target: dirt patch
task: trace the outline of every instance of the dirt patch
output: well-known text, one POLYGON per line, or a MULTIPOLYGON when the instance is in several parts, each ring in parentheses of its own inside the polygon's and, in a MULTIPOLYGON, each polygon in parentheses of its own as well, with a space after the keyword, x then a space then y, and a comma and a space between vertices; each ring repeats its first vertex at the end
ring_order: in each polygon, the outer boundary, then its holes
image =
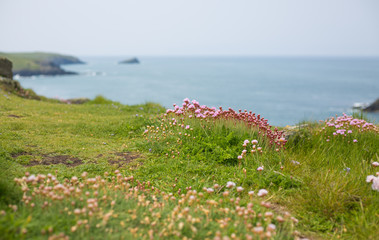
POLYGON ((21 118, 21 116, 10 114, 12 115, 8 115, 8 117, 17 118, 21 118))
POLYGON ((21 152, 21 153, 12 154, 11 156, 15 159, 20 156, 41 156, 42 160, 41 161, 33 160, 29 161, 25 166, 46 165, 63 164, 67 166, 72 167, 82 164, 83 164, 83 161, 76 157, 74 157, 67 155, 62 155, 42 154, 43 155, 29 153, 25 152, 21 152))
POLYGON ((122 167, 122 166, 130 164, 131 163, 135 161, 133 160, 140 158, 140 155, 135 153, 129 152, 118 152, 113 154, 116 156, 108 160, 108 163, 114 165, 112 164, 116 164, 119 166, 117 167, 122 167))
POLYGON ((33 155, 33 154, 25 152, 18 152, 20 153, 15 153, 11 154, 11 157, 15 159, 16 158, 20 156, 29 155, 33 155))
POLYGON ((67 155, 58 155, 54 156, 44 155, 41 162, 39 161, 30 161, 26 166, 44 165, 63 164, 67 166, 72 167, 83 164, 82 160, 81 160, 78 158, 67 155))

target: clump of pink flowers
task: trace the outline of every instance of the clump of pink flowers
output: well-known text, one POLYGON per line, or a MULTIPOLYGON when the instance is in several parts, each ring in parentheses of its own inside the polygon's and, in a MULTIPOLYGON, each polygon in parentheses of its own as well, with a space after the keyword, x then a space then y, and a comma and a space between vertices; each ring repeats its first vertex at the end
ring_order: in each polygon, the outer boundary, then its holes
POLYGON ((244 111, 240 110, 237 112, 230 108, 228 110, 224 110, 220 106, 218 110, 214 107, 211 108, 204 105, 200 105, 198 101, 194 100, 190 101, 187 97, 183 101, 182 106, 174 105, 174 109, 169 109, 166 111, 166 115, 173 114, 177 116, 193 118, 204 119, 216 120, 220 119, 240 121, 246 123, 247 126, 256 128, 259 130, 259 134, 268 138, 271 145, 275 144, 280 147, 284 147, 286 141, 284 138, 283 131, 280 131, 276 128, 272 130, 272 127, 268 124, 268 120, 263 118, 259 115, 245 110, 244 111))
MULTIPOLYGON (((348 137, 349 136, 355 133, 368 132, 374 132, 378 133, 379 129, 372 123, 370 123, 362 119, 357 119, 347 115, 344 113, 343 115, 335 118, 333 117, 327 120, 325 120, 325 127, 323 127, 323 130, 327 129, 331 129, 333 130, 332 135, 337 137, 338 136, 348 137)), ((357 138, 352 140, 353 144, 358 142, 357 138)), ((327 140, 329 143, 329 140, 330 136, 329 135, 327 140)))

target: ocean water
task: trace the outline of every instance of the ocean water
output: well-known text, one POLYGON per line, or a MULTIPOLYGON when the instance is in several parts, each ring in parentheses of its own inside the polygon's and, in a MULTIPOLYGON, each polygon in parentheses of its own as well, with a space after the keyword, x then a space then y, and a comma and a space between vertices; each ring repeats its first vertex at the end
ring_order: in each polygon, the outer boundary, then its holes
MULTIPOLYGON (((247 110, 260 114, 272 125, 282 126, 296 124, 304 120, 323 120, 336 114, 351 113, 353 103, 370 103, 379 98, 379 58, 297 58, 249 57, 140 57, 141 65, 116 64, 126 57, 79 57, 88 64, 80 65, 65 65, 65 69, 78 72, 80 75, 51 77, 45 76, 40 76, 18 79, 24 88, 32 88, 36 93, 49 97, 65 99, 83 97, 93 98, 100 94, 112 100, 127 104, 139 104, 147 102, 157 102, 168 108, 172 107, 172 103, 181 104, 184 98, 196 99, 200 104, 209 106, 247 110)), ((379 113, 367 115, 374 121, 379 122, 379 113)))

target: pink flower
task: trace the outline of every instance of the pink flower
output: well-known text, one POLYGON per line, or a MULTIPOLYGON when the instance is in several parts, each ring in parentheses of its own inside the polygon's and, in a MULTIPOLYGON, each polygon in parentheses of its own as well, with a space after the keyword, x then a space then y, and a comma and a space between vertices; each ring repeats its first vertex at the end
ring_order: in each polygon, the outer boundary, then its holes
POLYGON ((228 181, 226 185, 227 188, 232 188, 236 186, 236 184, 234 182, 228 181))
POLYGON ((370 175, 366 177, 366 182, 369 182, 367 183, 374 181, 372 180, 376 177, 372 175, 370 175))
POLYGON ((379 177, 376 177, 372 175, 369 175, 368 177, 367 175, 366 182, 370 183, 371 181, 372 185, 372 189, 378 191, 379 191, 379 177))
POLYGON ((257 171, 263 171, 265 169, 263 168, 265 167, 261 166, 257 168, 257 171))
POLYGON ((243 158, 240 154, 238 157, 238 160, 241 160, 243 158))
POLYGON ((354 139, 353 141, 354 143, 358 142, 357 139, 354 139))
POLYGON ((259 190, 257 195, 260 197, 266 196, 268 193, 269 192, 265 189, 261 189, 259 190))
POLYGON ((240 186, 238 187, 237 188, 237 192, 241 192, 245 189, 244 188, 240 186))
POLYGON ((258 144, 258 141, 256 140, 252 140, 251 144, 252 143, 254 145, 258 144))
POLYGON ((186 125, 185 129, 189 129, 191 127, 188 125, 186 125))
POLYGON ((373 180, 372 189, 378 191, 379 191, 379 177, 377 177, 373 180))
POLYGON ((372 165, 374 167, 378 167, 379 165, 379 163, 377 162, 373 162, 372 165))

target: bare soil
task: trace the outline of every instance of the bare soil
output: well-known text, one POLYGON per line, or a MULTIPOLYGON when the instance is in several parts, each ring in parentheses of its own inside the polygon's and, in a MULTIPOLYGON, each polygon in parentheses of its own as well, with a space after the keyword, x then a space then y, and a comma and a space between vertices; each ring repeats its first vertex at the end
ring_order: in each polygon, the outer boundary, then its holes
POLYGON ((117 164, 119 168, 120 167, 130 164, 131 163, 135 161, 133 160, 140 158, 140 155, 135 153, 129 152, 117 152, 113 154, 116 156, 114 157, 109 159, 108 162, 110 164, 117 164))
POLYGON ((83 161, 76 157, 71 156, 67 155, 60 155, 46 154, 38 155, 30 153, 25 152, 21 152, 21 153, 14 154, 11 156, 15 159, 20 156, 24 155, 37 156, 42 156, 42 161, 32 160, 27 164, 25 166, 46 165, 63 164, 67 166, 72 167, 83 164, 83 161))

